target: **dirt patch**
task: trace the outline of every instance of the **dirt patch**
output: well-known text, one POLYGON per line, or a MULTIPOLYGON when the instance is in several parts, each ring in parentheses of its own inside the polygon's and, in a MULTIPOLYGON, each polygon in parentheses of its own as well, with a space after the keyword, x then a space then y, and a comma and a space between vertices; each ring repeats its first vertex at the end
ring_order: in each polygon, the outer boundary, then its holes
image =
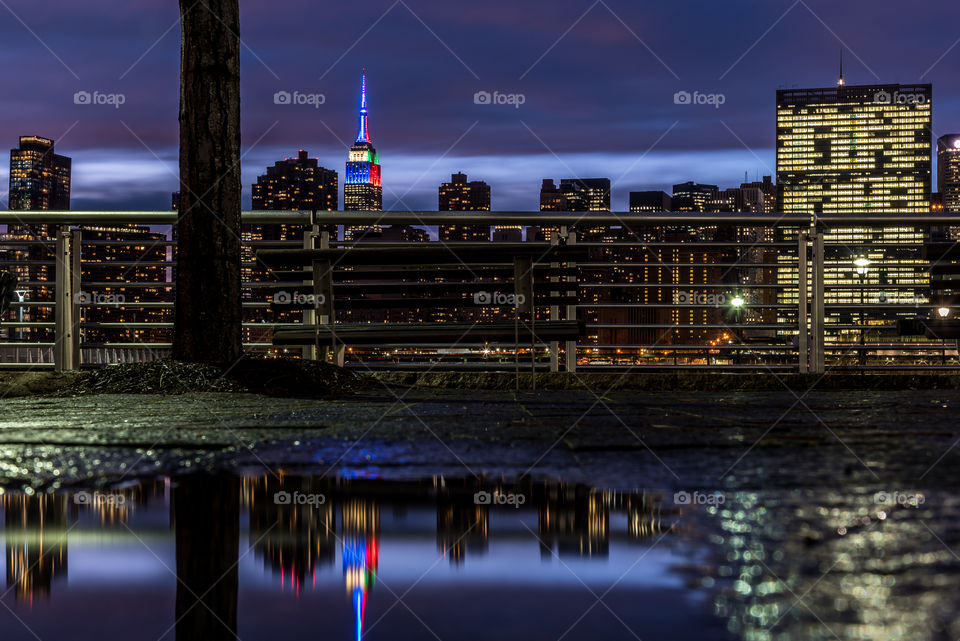
POLYGON ((81 374, 77 372, 72 372, 60 374, 45 370, 13 372, 6 372, 0 373, 0 398, 12 398, 55 393, 72 383, 81 374))
POLYGON ((327 363, 294 359, 245 357, 236 363, 229 365, 188 363, 165 359, 146 363, 129 363, 76 373, 52 391, 61 396, 85 394, 180 394, 194 392, 243 392, 295 398, 314 398, 344 395, 364 389, 369 385, 369 381, 345 369, 327 363))

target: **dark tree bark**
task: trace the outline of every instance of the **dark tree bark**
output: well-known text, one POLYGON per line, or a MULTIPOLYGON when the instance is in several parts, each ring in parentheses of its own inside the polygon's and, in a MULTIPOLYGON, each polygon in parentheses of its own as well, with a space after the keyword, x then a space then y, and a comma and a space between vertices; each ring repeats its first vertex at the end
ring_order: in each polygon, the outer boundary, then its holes
POLYGON ((202 362, 233 362, 242 355, 241 323, 240 166, 239 0, 180 0, 181 24, 180 147, 180 205, 177 233, 177 257, 173 355, 175 359, 202 362))
POLYGON ((175 638, 179 641, 236 641, 238 597, 238 572, 240 500, 240 485, 237 477, 192 475, 179 478, 173 496, 173 513, 175 532, 177 573, 175 638))

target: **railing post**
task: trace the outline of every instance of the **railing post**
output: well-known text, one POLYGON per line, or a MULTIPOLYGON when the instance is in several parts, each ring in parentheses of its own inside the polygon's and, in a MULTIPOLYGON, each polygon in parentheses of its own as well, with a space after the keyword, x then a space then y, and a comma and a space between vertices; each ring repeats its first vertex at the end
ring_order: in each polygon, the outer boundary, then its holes
POLYGON ((804 374, 809 373, 810 363, 808 316, 808 299, 809 277, 808 266, 809 236, 808 232, 804 231, 798 234, 798 357, 799 373, 804 374))
MULTIPOLYGON (((559 341, 550 341, 549 345, 550 361, 550 373, 558 372, 559 368, 559 341)), ((550 242, 551 246, 555 246, 559 245, 559 236, 567 234, 567 227, 561 226, 559 234, 552 234, 550 242)), ((559 320, 559 305, 555 304, 550 306, 550 320, 553 321, 559 320)), ((559 296, 559 291, 550 290, 550 297, 559 296)), ((555 262, 551 262, 550 268, 559 268, 559 263, 555 262)), ((550 282, 558 282, 559 278, 556 276, 550 276, 550 282)))
POLYGON ((814 374, 823 374, 825 370, 825 340, 824 333, 825 329, 824 252, 824 235, 821 229, 817 228, 811 236, 813 243, 812 261, 813 283, 811 300, 812 318, 811 326, 812 334, 812 369, 814 374))
MULTIPOLYGON (((311 250, 315 248, 319 225, 313 224, 307 227, 303 233, 303 248, 307 250, 311 250)), ((302 321, 305 326, 315 325, 317 322, 317 314, 315 309, 309 308, 302 311, 302 321)), ((316 342, 312 345, 302 347, 302 358, 305 360, 315 360, 319 357, 316 342)), ((314 280, 305 280, 303 285, 314 285, 314 280)))
MULTIPOLYGON (((567 340, 565 347, 565 365, 566 371, 572 373, 577 371, 577 340, 567 340)), ((567 305, 565 316, 566 320, 577 320, 577 304, 567 305)), ((577 237, 575 229, 569 229, 566 238, 566 245, 571 246, 576 245, 577 237)), ((566 278, 568 283, 576 283, 578 279, 575 276, 566 278)), ((576 263, 572 262, 567 264, 568 268, 572 268, 576 267, 576 263)), ((579 291, 574 289, 573 293, 575 297, 579 298, 579 291)))
POLYGON ((71 314, 73 322, 72 341, 72 360, 73 368, 79 368, 81 364, 81 349, 82 335, 81 326, 82 314, 79 295, 82 290, 82 270, 81 266, 82 246, 82 232, 79 228, 71 231, 71 288, 72 294, 70 298, 71 314))
POLYGON ((74 278, 72 273, 73 259, 72 235, 68 226, 57 227, 55 239, 55 330, 54 361, 55 371, 59 373, 76 369, 73 361, 75 324, 74 320, 75 296, 73 289, 74 278))
POLYGON ((515 256, 513 261, 514 269, 515 319, 515 347, 517 355, 515 361, 518 362, 519 356, 519 338, 516 334, 517 323, 519 323, 520 315, 525 312, 529 313, 530 319, 529 329, 530 343, 530 359, 532 383, 532 388, 535 392, 536 383, 536 307, 533 271, 533 258, 525 256, 515 256))

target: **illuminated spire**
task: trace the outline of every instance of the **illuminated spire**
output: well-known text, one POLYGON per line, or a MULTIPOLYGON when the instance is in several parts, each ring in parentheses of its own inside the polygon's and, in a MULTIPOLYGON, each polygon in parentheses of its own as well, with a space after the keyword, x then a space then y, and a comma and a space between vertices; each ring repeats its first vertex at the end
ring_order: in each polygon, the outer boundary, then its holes
POLYGON ((839 78, 837 82, 838 87, 842 87, 845 83, 843 73, 843 57, 842 53, 843 51, 841 47, 840 54, 840 71, 839 78))
POLYGON ((368 114, 366 96, 366 78, 365 67, 362 71, 362 79, 361 98, 359 114, 359 130, 356 142, 371 142, 368 127, 368 114))

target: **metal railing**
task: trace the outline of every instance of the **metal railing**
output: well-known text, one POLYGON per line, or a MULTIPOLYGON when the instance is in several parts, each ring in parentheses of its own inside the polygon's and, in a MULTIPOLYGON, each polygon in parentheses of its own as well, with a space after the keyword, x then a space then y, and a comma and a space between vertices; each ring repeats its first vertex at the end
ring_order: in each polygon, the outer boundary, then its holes
MULTIPOLYGON (((517 240, 532 242, 538 228, 542 243, 570 242, 589 248, 590 259, 579 264, 579 303, 570 312, 585 323, 588 332, 577 344, 531 346, 468 344, 386 345, 347 349, 346 364, 363 369, 510 369, 518 352, 541 369, 556 369, 563 360, 568 370, 655 369, 821 371, 829 368, 857 370, 959 369, 956 342, 898 335, 898 319, 930 316, 945 303, 931 299, 929 264, 922 259, 922 241, 940 230, 960 227, 960 216, 924 215, 692 214, 468 212, 244 212, 244 338, 247 351, 280 352, 271 345, 272 330, 313 321, 310 311, 278 317, 271 310, 271 294, 283 287, 253 261, 253 251, 262 248, 319 248, 324 230, 412 226, 432 230, 430 243, 438 243, 436 226, 527 228, 517 240)), ((116 362, 148 360, 168 355, 171 344, 176 244, 170 232, 177 212, 0 212, 9 232, 0 238, 0 268, 21 274, 20 294, 0 327, 0 367, 55 367, 61 370, 116 362), (26 233, 46 225, 47 236, 26 233)), ((330 238, 329 247, 409 245, 414 239, 391 233, 368 235, 354 242, 330 238)), ((360 315, 345 308, 338 315, 337 322, 390 322, 390 313, 373 310, 360 315)), ((450 312, 470 318, 510 317, 511 309, 482 312, 466 297, 461 308, 450 312)), ((497 241, 446 242, 452 249, 480 245, 496 256, 497 241)), ((407 319, 427 318, 412 301, 407 319)), ((557 309, 537 308, 544 318, 556 317, 557 309)), ((308 356, 316 353, 308 348, 295 353, 308 356)))

